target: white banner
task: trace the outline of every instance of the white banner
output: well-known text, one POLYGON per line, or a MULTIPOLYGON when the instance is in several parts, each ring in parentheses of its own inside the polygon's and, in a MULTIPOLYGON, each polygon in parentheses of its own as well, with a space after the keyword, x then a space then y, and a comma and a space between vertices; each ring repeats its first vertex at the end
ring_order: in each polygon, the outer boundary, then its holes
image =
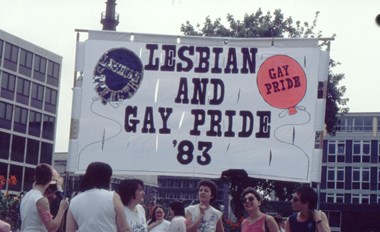
POLYGON ((323 129, 314 127, 323 124, 324 119, 320 112, 324 105, 324 99, 317 99, 318 81, 326 80, 328 65, 328 56, 318 48, 318 39, 242 39, 168 36, 96 31, 89 31, 89 37, 77 49, 77 67, 84 67, 75 71, 83 74, 74 89, 72 129, 69 152, 68 171, 81 173, 91 161, 104 161, 111 165, 115 174, 129 174, 142 175, 146 174, 208 177, 219 178, 222 171, 230 169, 243 169, 252 177, 303 182, 320 181, 313 174, 321 166, 312 162, 320 160, 315 158, 315 132, 323 129))

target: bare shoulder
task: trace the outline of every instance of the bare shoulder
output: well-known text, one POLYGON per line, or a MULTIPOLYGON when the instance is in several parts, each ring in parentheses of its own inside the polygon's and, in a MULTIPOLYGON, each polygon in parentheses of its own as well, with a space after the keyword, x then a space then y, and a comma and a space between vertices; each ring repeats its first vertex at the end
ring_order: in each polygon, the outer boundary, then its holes
POLYGON ((36 203, 38 211, 39 210, 44 210, 49 209, 49 203, 47 198, 45 197, 40 198, 36 203))

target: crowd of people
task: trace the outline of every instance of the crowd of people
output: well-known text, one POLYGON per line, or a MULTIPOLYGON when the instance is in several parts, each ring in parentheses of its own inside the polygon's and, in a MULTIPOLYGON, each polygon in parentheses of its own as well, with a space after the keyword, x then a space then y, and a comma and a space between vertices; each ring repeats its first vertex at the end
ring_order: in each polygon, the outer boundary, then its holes
MULTIPOLYGON (((21 232, 28 232, 62 231, 71 232, 109 232, 113 231, 122 232, 224 232, 223 219, 223 213, 211 205, 216 200, 217 194, 217 186, 213 181, 205 179, 198 183, 198 204, 186 206, 180 201, 170 202, 168 210, 162 205, 157 204, 151 211, 150 219, 146 221, 146 213, 143 205, 145 194, 143 181, 138 179, 124 179, 118 186, 116 191, 109 190, 112 173, 112 168, 108 164, 101 162, 92 162, 87 168, 78 193, 70 201, 63 197, 62 188, 63 180, 55 170, 48 164, 38 164, 35 170, 35 182, 32 189, 23 198, 20 206, 21 222, 21 232)), ((263 213, 260 208, 263 201, 261 194, 252 187, 245 188, 241 194, 241 202, 247 215, 241 224, 241 232, 330 232, 328 221, 325 213, 316 209, 318 197, 315 191, 310 186, 302 186, 296 190, 291 201, 293 210, 297 212, 284 221, 280 215, 274 216, 263 213)), ((11 228, 8 224, 0 220, 0 232, 9 232, 11 228)))

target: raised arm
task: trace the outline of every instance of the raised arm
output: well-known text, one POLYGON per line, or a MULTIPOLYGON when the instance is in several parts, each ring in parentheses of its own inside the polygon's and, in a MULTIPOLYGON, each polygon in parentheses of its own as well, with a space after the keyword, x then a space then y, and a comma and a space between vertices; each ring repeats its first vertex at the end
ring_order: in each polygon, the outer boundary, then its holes
POLYGON ((319 232, 331 232, 329 225, 329 223, 327 217, 325 213, 319 210, 314 210, 313 213, 313 218, 316 223, 316 227, 318 231, 319 232))
POLYGON ((48 200, 46 197, 42 197, 44 198, 39 199, 36 204, 39 214, 46 228, 49 232, 56 232, 58 229, 62 221, 65 212, 68 207, 68 200, 66 199, 61 201, 58 212, 54 220, 51 214, 48 200))

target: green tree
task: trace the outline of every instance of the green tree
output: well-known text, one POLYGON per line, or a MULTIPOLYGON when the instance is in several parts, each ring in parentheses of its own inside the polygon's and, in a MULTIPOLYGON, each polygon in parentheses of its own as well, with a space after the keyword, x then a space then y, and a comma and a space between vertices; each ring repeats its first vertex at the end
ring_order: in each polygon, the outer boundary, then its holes
MULTIPOLYGON (((272 15, 269 11, 265 15, 260 8, 254 14, 245 14, 243 21, 237 20, 230 14, 227 15, 227 20, 229 27, 224 26, 219 18, 213 21, 207 16, 203 25, 197 24, 196 29, 189 21, 181 25, 181 30, 185 35, 200 36, 222 37, 243 38, 274 37, 307 38, 322 38, 322 31, 315 32, 319 12, 316 12, 313 22, 311 24, 307 22, 302 23, 299 21, 294 22, 291 16, 286 18, 280 9, 275 10, 272 15)), ((338 126, 337 114, 348 112, 349 108, 346 106, 349 98, 343 98, 346 90, 345 86, 339 86, 340 81, 344 79, 344 74, 333 74, 332 69, 341 63, 330 60, 330 68, 328 77, 326 103, 325 119, 326 131, 330 134, 334 135, 338 126)), ((329 40, 322 40, 321 47, 331 46, 329 40)))

